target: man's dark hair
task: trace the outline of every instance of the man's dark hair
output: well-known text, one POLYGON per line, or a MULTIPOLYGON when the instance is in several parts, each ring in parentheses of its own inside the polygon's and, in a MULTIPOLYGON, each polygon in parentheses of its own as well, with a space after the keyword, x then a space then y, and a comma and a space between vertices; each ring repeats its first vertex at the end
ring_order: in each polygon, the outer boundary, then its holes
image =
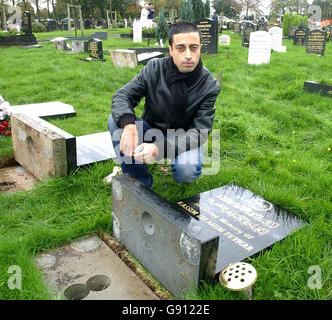
POLYGON ((175 34, 184 33, 196 32, 198 33, 200 38, 200 42, 202 41, 202 37, 201 33, 199 29, 194 23, 184 21, 182 22, 181 22, 171 25, 168 35, 169 45, 172 46, 173 40, 173 38, 175 34))

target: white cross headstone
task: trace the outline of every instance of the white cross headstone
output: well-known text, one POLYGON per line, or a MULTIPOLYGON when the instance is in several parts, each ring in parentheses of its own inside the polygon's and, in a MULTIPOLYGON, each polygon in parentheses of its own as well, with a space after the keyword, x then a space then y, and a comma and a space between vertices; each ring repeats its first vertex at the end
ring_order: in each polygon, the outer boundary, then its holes
POLYGON ((125 28, 129 27, 128 26, 128 22, 127 19, 124 19, 125 28))
POLYGON ((226 35, 221 35, 219 38, 219 44, 222 45, 230 45, 230 36, 226 35))
POLYGON ((133 24, 133 42, 136 43, 141 43, 142 41, 142 26, 140 22, 135 20, 133 24))
POLYGON ((271 36, 272 41, 272 45, 271 46, 272 50, 279 52, 284 52, 286 51, 284 47, 282 45, 282 28, 278 27, 273 27, 268 31, 271 36))
POLYGON ((270 62, 271 49, 272 41, 271 36, 268 32, 264 31, 255 31, 257 32, 252 32, 250 35, 249 49, 248 58, 248 64, 254 64, 256 65, 265 63, 269 64, 270 62))

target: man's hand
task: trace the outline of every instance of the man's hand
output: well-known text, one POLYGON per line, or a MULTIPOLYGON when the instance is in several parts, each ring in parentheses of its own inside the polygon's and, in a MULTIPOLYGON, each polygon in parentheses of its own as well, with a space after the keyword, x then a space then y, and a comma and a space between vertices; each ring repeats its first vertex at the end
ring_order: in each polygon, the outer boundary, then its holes
POLYGON ((158 151, 158 149, 156 145, 152 143, 144 143, 139 146, 143 148, 142 149, 139 153, 134 153, 134 159, 141 162, 146 163, 153 163, 154 160, 157 155, 158 151))
POLYGON ((134 150, 138 143, 138 136, 137 129, 135 124, 128 124, 124 126, 124 127, 122 135, 120 142, 120 149, 123 153, 124 155, 129 157, 133 156, 134 150))

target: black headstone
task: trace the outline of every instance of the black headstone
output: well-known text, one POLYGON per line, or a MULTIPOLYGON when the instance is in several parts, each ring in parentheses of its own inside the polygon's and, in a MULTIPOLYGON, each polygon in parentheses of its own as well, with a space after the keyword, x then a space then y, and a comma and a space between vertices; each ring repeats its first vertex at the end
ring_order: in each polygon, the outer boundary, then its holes
POLYGON ((324 84, 318 83, 314 81, 305 81, 304 84, 304 89, 312 93, 316 93, 332 98, 332 84, 324 84))
POLYGON ((215 54, 219 53, 218 52, 218 22, 213 20, 207 19, 200 19, 199 21, 195 22, 195 23, 200 30, 202 34, 202 53, 215 54))
POLYGON ((91 24, 90 20, 86 19, 88 20, 84 20, 84 28, 87 29, 91 29, 91 24))
POLYGON ((326 40, 326 32, 323 31, 318 29, 314 29, 308 33, 306 45, 306 52, 309 53, 313 53, 319 55, 324 56, 325 52, 326 40))
POLYGON ((25 11, 23 15, 22 26, 23 32, 27 34, 32 34, 32 33, 31 16, 29 11, 25 11))
POLYGON ((100 60, 104 61, 103 56, 103 54, 102 41, 98 39, 92 39, 88 41, 88 50, 90 58, 91 58, 94 60, 100 60))
POLYGON ((307 222, 290 213, 284 209, 273 204, 247 190, 235 185, 227 185, 197 195, 187 199, 178 201, 174 205, 176 209, 200 221, 200 225, 203 229, 208 228, 215 231, 219 238, 219 244, 216 268, 216 273, 221 272, 228 264, 241 261, 255 254, 281 240, 293 231, 302 228, 307 222))
POLYGON ((306 44, 307 36, 308 33, 306 29, 300 28, 297 30, 296 30, 294 35, 293 42, 294 45, 303 46, 307 45, 306 44))
POLYGON ((242 37, 242 46, 244 46, 249 47, 249 43, 250 35, 251 32, 255 32, 255 28, 253 24, 251 23, 246 23, 246 25, 244 27, 242 37))
POLYGON ((236 34, 241 34, 241 24, 238 22, 234 22, 233 32, 236 34))
POLYGON ((297 31, 298 27, 291 26, 288 31, 288 39, 293 39, 295 35, 296 29, 297 31))

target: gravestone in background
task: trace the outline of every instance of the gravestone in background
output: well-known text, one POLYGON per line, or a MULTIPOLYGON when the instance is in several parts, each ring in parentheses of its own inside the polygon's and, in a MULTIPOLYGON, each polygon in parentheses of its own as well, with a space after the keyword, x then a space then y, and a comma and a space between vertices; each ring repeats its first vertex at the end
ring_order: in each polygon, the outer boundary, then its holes
POLYGON ((219 43, 220 45, 224 45, 229 46, 230 44, 230 36, 226 35, 221 35, 219 38, 219 43))
POLYGON ((268 31, 267 28, 267 26, 263 23, 258 23, 256 29, 258 31, 268 31))
POLYGON ((55 49, 58 50, 68 50, 67 44, 66 40, 57 40, 53 42, 56 44, 55 45, 55 49))
POLYGON ((251 33, 250 37, 248 57, 248 64, 254 64, 256 65, 266 63, 270 63, 270 59, 271 51, 272 41, 271 37, 269 33, 265 31, 257 31, 252 33, 251 33))
POLYGON ((83 59, 86 60, 90 60, 105 61, 103 58, 103 54, 102 41, 98 39, 92 39, 88 41, 88 46, 89 58, 83 59))
POLYGON ((136 43, 142 43, 142 26, 140 22, 140 21, 135 20, 133 24, 133 42, 136 43))
POLYGON ((242 46, 249 47, 250 33, 255 32, 255 29, 253 24, 251 23, 246 23, 244 26, 242 37, 242 46))
POLYGON ((238 22, 234 22, 234 27, 233 32, 236 34, 241 34, 241 24, 238 22))
POLYGON ((314 29, 308 33, 306 45, 306 53, 313 53, 317 55, 324 56, 325 52, 326 40, 326 32, 323 31, 318 29, 314 29))
POLYGON ((308 33, 306 29, 300 28, 297 31, 296 29, 293 40, 293 45, 304 46, 306 45, 307 35, 308 33))
POLYGON ((91 29, 91 24, 90 20, 86 19, 88 20, 84 20, 84 29, 91 29))
POLYGON ((213 54, 217 54, 218 52, 218 22, 213 20, 207 19, 200 19, 199 21, 195 22, 195 23, 200 30, 202 35, 202 45, 201 52, 204 53, 213 54))
POLYGON ((299 27, 292 26, 290 28, 289 26, 288 35, 288 39, 294 39, 295 33, 298 28, 299 27))
POLYGON ((232 21, 228 22, 228 30, 232 30, 233 32, 234 28, 234 23, 235 22, 232 21))
POLYGON ((74 40, 72 42, 72 53, 77 53, 84 52, 84 41, 74 40))
POLYGON ((92 37, 90 38, 93 38, 101 40, 107 40, 107 32, 96 32, 90 36, 92 37))
POLYGON ((22 31, 26 34, 32 34, 31 16, 31 15, 29 11, 25 11, 23 15, 22 26, 22 31))
POLYGON ((198 285, 200 280, 214 279, 216 275, 231 263, 243 261, 284 238, 292 232, 304 226, 305 222, 285 210, 238 186, 229 185, 204 192, 190 198, 170 203, 139 182, 126 174, 112 178, 112 203, 113 237, 127 248, 130 253, 163 285, 178 298, 185 289, 190 289, 198 285))
POLYGON ((271 49, 278 52, 286 52, 286 46, 282 46, 282 28, 275 26, 268 31, 268 32, 271 36, 271 41, 272 39, 271 45, 271 49))

